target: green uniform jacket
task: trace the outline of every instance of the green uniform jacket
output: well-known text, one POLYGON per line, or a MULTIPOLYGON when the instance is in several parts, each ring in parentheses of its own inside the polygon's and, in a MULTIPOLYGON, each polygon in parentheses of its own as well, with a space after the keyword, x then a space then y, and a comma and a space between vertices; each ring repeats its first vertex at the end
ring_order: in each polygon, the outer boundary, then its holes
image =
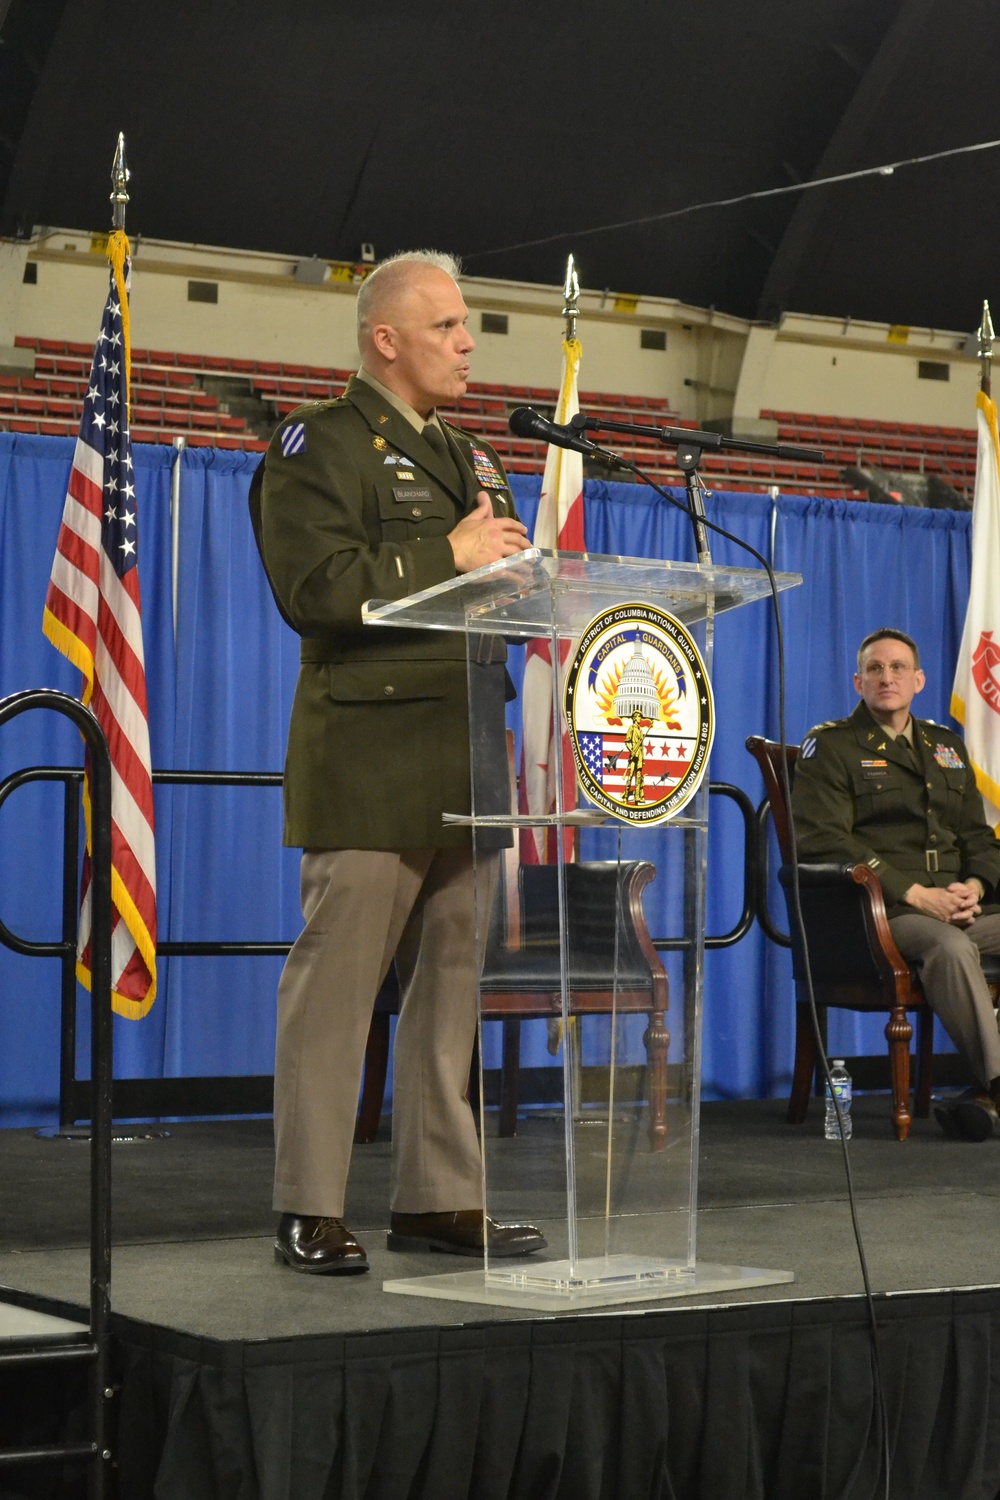
POLYGON ((911 884, 942 887, 974 875, 983 882, 987 901, 1000 881, 1000 845, 984 819, 983 804, 960 736, 930 721, 914 720, 915 766, 892 736, 886 734, 862 701, 849 717, 814 727, 804 739, 796 765, 792 801, 799 856, 807 861, 868 863, 881 878, 890 918, 913 910, 902 901, 911 884))
MULTIPOLYGON (((353 378, 343 398, 296 409, 276 430, 262 467, 259 543, 269 581, 285 617, 301 637, 300 669, 291 716, 284 780, 285 844, 302 847, 403 849, 468 845, 468 829, 442 826, 442 812, 470 812, 468 683, 464 633, 363 626, 360 609, 367 600, 396 600, 457 576, 448 534, 474 506, 480 488, 492 494, 495 514, 515 514, 502 461, 486 443, 443 423, 453 462, 450 466, 375 389, 353 378)), ((471 689, 494 712, 502 743, 506 651, 500 638, 486 638, 471 689)))

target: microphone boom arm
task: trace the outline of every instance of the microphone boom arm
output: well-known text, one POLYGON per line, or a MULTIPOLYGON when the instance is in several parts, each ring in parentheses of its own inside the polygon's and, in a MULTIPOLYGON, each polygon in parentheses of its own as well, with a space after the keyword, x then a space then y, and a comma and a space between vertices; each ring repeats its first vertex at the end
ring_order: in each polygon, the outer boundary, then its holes
POLYGON ((784 459, 818 463, 825 462, 825 451, 789 445, 764 443, 749 440, 727 437, 719 433, 683 428, 665 427, 625 422, 589 416, 579 412, 571 418, 569 424, 581 437, 585 431, 608 431, 653 436, 661 443, 670 445, 693 444, 703 449, 738 451, 784 459))

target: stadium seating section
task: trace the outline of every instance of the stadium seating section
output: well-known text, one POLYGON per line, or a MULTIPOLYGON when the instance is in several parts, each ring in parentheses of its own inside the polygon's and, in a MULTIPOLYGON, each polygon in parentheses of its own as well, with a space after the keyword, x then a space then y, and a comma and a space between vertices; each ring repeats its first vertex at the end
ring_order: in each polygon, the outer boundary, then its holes
MULTIPOLYGON (((172 443, 179 436, 191 445, 263 451, 275 423, 306 401, 330 399, 342 393, 350 370, 133 348, 132 354, 132 434, 134 441, 172 443)), ((760 491, 775 486, 786 492, 866 499, 844 470, 866 466, 907 474, 936 474, 962 494, 971 498, 976 458, 975 430, 764 410, 761 415, 776 421, 781 442, 824 449, 825 464, 782 462, 735 453, 705 451, 700 468, 710 488, 760 491)), ((34 374, 0 374, 0 430, 55 435, 76 435, 88 382, 92 348, 83 344, 20 337, 16 344, 34 351, 34 374)), ((498 450, 510 472, 540 473, 546 452, 542 444, 515 438, 508 432, 508 413, 517 405, 530 404, 550 413, 558 396, 554 389, 470 382, 466 398, 450 415, 462 425, 485 436, 498 450)), ((646 426, 696 427, 672 412, 666 399, 581 391, 581 405, 590 413, 646 426)), ((679 483, 672 448, 660 446, 653 433, 614 436, 614 448, 660 483, 679 483)))

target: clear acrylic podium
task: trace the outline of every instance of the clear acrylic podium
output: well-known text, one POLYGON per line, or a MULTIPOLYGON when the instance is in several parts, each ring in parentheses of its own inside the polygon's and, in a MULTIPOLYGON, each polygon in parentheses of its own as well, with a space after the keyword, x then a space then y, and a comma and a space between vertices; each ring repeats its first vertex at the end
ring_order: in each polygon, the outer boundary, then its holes
MULTIPOLYGON (((548 941, 554 948, 556 979, 545 1009, 548 1047, 558 1065, 536 1070, 545 1079, 545 1101, 522 1108, 515 1137, 502 1140, 479 1078, 485 1204, 494 1219, 527 1218, 544 1230, 548 1249, 518 1260, 487 1257, 483 1268, 386 1281, 386 1291, 551 1311, 794 1281, 792 1272, 699 1262, 696 1255, 702 1007, 709 777, 675 817, 655 828, 634 828, 577 796, 573 764, 555 756, 552 812, 542 816, 521 814, 496 792, 507 771, 498 750, 498 708, 476 689, 484 637, 505 637, 516 675, 519 643, 539 642, 562 668, 551 674, 553 722, 565 726, 564 667, 589 623, 600 613, 631 601, 654 606, 684 623, 710 673, 715 615, 769 595, 763 571, 534 549, 399 601, 370 603, 364 610, 367 625, 465 632, 469 662, 472 810, 456 810, 456 820, 471 825, 476 868, 477 946, 488 972, 498 944, 527 944, 526 962, 539 927, 527 909, 509 910, 512 871, 516 881, 519 843, 526 833, 550 838, 548 941), (594 960, 567 900, 568 860, 622 864, 632 859, 653 862, 656 875, 645 896, 653 936, 681 939, 666 959, 669 1002, 661 1021, 618 1003, 627 981, 619 975, 630 940, 622 896, 606 919, 604 1004, 599 1014, 583 1003, 580 976, 594 960)), ((490 998, 483 983, 480 998, 480 1060, 491 1057, 490 998)), ((779 589, 799 584, 800 575, 777 574, 779 589)))

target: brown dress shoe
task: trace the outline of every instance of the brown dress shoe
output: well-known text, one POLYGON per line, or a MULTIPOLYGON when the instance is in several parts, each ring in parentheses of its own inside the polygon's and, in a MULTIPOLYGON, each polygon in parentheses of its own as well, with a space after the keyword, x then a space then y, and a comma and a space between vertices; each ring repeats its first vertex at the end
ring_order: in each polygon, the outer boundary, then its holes
POLYGON ((281 1216, 274 1245, 275 1259, 297 1271, 314 1274, 350 1274, 368 1271, 366 1252, 339 1218, 324 1216, 303 1216, 287 1213, 281 1216))
MULTIPOLYGON (((415 1214, 391 1213, 386 1248, 396 1251, 436 1251, 482 1258, 484 1251, 484 1215, 479 1208, 461 1211, 415 1214)), ((499 1224, 486 1216, 489 1254, 497 1257, 526 1255, 546 1247, 546 1240, 535 1226, 523 1223, 499 1224)))

